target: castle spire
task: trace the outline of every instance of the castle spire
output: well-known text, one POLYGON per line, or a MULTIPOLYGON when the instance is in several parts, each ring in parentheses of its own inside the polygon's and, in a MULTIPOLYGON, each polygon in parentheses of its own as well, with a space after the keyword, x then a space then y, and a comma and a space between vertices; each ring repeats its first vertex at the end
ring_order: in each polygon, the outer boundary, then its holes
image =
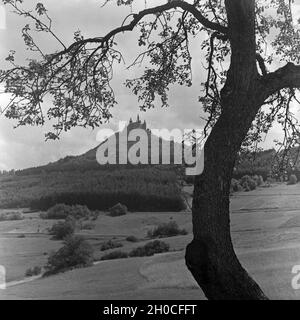
POLYGON ((137 116, 137 122, 140 123, 139 113, 137 116))

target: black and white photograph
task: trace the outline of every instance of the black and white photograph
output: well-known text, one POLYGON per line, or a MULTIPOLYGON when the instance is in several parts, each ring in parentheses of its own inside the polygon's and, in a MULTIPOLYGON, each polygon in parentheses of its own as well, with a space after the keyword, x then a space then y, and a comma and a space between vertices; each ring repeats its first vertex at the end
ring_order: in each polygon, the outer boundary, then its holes
POLYGON ((168 315, 175 319, 192 319, 201 313, 201 304, 208 300, 300 300, 300 0, 0 0, 0 300, 69 300, 98 302, 96 319, 135 319, 148 316, 154 320, 168 315))

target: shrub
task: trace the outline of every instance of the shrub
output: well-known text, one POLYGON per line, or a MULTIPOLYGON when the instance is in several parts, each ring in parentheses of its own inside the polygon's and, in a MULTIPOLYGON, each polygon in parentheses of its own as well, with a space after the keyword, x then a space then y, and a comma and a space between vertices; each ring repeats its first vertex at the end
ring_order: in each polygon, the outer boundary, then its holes
POLYGON ((115 217, 125 215, 127 214, 127 208, 126 206, 121 204, 122 203, 119 203, 117 204, 110 209, 109 212, 110 216, 115 217))
MULTIPOLYGON (((240 179, 244 176, 247 175, 252 176, 250 175, 255 175, 262 176, 264 181, 266 180, 269 174, 271 169, 270 164, 269 164, 265 166, 255 166, 254 168, 252 163, 250 166, 250 163, 245 163, 244 166, 244 168, 241 168, 240 166, 234 171, 233 176, 236 179, 240 179)), ((268 160, 268 163, 271 163, 271 157, 269 162, 268 160)))
POLYGON ((16 237, 21 238, 25 238, 26 237, 25 234, 20 234, 16 237))
POLYGON ((151 256, 157 253, 169 252, 169 245, 164 242, 159 240, 155 240, 144 245, 145 246, 138 247, 132 250, 129 254, 130 257, 136 257, 151 256))
POLYGON ((38 266, 35 266, 35 267, 27 269, 25 273, 25 276, 28 277, 36 276, 41 274, 42 272, 42 268, 38 266))
POLYGON ((248 183, 250 190, 255 190, 257 186, 256 182, 254 181, 256 180, 250 179, 248 182, 248 183))
POLYGON ((250 188, 248 182, 244 182, 243 185, 243 187, 244 191, 248 192, 252 190, 250 188))
POLYGON ((298 180, 297 181, 297 176, 293 174, 291 176, 290 174, 289 180, 287 184, 289 185, 293 185, 297 184, 298 180))
POLYGON ((53 225, 49 232, 50 235, 53 235, 53 239, 58 240, 62 240, 67 237, 73 235, 75 231, 75 223, 70 219, 66 219, 66 221, 62 222, 58 222, 53 225))
POLYGON ((77 219, 84 218, 88 218, 91 214, 91 212, 86 205, 75 205, 71 206, 71 216, 72 216, 77 219))
POLYGON ((111 252, 101 257, 101 260, 110 260, 117 259, 128 258, 128 254, 126 252, 118 251, 115 251, 111 252))
POLYGON ((97 211, 92 211, 91 214, 91 220, 93 221, 97 220, 100 213, 100 211, 96 210, 97 211))
POLYGON ((56 252, 50 254, 46 267, 46 271, 45 276, 49 275, 54 274, 68 270, 74 268, 84 267, 92 265, 93 261, 93 248, 86 240, 79 236, 70 236, 64 240, 64 246, 56 252))
POLYGON ((267 177, 265 187, 271 187, 272 183, 274 183, 274 179, 270 177, 267 177))
POLYGON ((6 212, 8 213, 4 213, 0 214, 0 221, 12 221, 21 220, 23 219, 23 215, 21 213, 17 212, 6 212))
POLYGON ((180 229, 175 221, 171 221, 167 223, 162 223, 152 230, 149 230, 148 233, 148 237, 153 238, 170 237, 180 235, 186 235, 187 233, 188 232, 184 229, 180 229))
POLYGON ((118 248, 123 246, 122 244, 111 240, 108 241, 103 243, 101 247, 101 251, 105 251, 111 249, 118 248))
POLYGON ((126 241, 131 242, 138 242, 139 241, 138 238, 137 238, 134 236, 128 236, 126 239, 126 241))
POLYGON ((230 185, 231 192, 236 192, 241 191, 243 190, 242 186, 241 186, 239 181, 235 179, 232 179, 231 182, 231 187, 230 185))
POLYGON ((65 219, 68 215, 70 211, 70 207, 64 204, 58 204, 48 209, 47 213, 41 213, 40 217, 43 219, 65 219))
POLYGON ((90 210, 85 206, 78 205, 68 206, 70 205, 61 204, 57 204, 47 210, 47 213, 43 213, 39 216, 44 219, 65 219, 69 216, 71 216, 77 219, 82 218, 89 217, 91 214, 90 210))
POLYGON ((254 175, 252 178, 252 180, 254 180, 256 184, 256 186, 260 186, 264 184, 264 181, 262 176, 260 175, 254 175))
POLYGON ((241 178, 241 183, 242 187, 246 190, 244 191, 250 191, 256 189, 257 185, 254 179, 253 180, 250 176, 246 175, 241 178))
POLYGON ((95 228, 95 224, 93 222, 89 221, 87 222, 85 222, 81 224, 81 229, 84 230, 91 230, 95 228))

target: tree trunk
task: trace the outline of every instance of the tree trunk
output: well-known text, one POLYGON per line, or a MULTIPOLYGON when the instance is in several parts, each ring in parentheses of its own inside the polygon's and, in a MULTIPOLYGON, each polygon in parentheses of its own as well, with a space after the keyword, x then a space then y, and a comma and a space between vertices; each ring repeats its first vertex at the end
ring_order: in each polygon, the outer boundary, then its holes
POLYGON ((193 202, 193 226, 194 240, 188 246, 186 252, 186 264, 208 299, 267 299, 259 287, 243 268, 237 258, 233 248, 230 232, 230 216, 229 212, 230 196, 230 185, 234 166, 237 154, 255 116, 261 105, 261 101, 257 101, 259 96, 257 82, 257 74, 253 73, 252 82, 246 92, 229 85, 222 93, 222 113, 205 144, 204 153, 204 172, 195 178, 193 202))
POLYGON ((255 14, 255 0, 225 0, 228 22, 228 36, 231 43, 231 62, 225 85, 221 92, 221 114, 210 135, 206 142, 204 149, 204 172, 195 179, 193 203, 193 226, 194 240, 187 246, 186 255, 186 264, 208 299, 266 299, 264 293, 241 265, 234 251, 230 233, 229 199, 231 178, 237 154, 263 101, 261 93, 260 79, 256 65, 255 14))
MULTIPOLYGON (((222 116, 214 128, 205 146, 204 157, 205 155, 205 165, 203 175, 196 177, 193 202, 193 225, 194 239, 188 246, 186 252, 186 264, 208 299, 267 299, 257 284, 251 278, 243 268, 239 262, 234 251, 231 239, 230 230, 229 205, 230 183, 236 155, 241 142, 247 131, 242 122, 237 129, 237 125, 230 127, 227 122, 226 118, 222 116)), ((249 119, 247 125, 252 122, 249 119)))

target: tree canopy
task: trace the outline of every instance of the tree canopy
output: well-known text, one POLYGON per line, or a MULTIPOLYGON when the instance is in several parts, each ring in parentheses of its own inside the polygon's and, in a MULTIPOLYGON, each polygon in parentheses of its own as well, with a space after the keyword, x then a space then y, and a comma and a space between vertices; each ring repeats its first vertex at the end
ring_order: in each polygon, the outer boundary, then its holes
MULTIPOLYGON (((168 90, 173 83, 191 87, 192 81, 192 71, 190 41, 203 33, 207 35, 200 43, 206 58, 207 77, 199 94, 199 99, 207 116, 205 129, 206 135, 215 123, 221 113, 220 93, 225 83, 232 53, 227 7, 231 1, 217 0, 202 0, 194 1, 170 0, 159 6, 152 6, 151 1, 145 1, 145 9, 139 12, 129 14, 120 25, 106 34, 90 38, 84 38, 79 31, 74 33, 74 42, 66 45, 52 29, 52 21, 43 3, 37 3, 32 12, 23 8, 23 0, 3 0, 4 4, 13 9, 15 13, 27 20, 25 25, 21 31, 26 47, 37 54, 25 65, 19 65, 15 58, 15 52, 11 50, 6 59, 12 67, 0 72, 0 81, 5 84, 5 92, 12 94, 8 105, 3 108, 6 116, 17 120, 18 125, 43 125, 47 119, 55 119, 53 130, 47 134, 47 138, 57 139, 62 131, 66 131, 75 126, 94 127, 111 118, 111 109, 116 103, 114 89, 111 84, 115 64, 124 63, 117 41, 119 36, 136 28, 140 31, 137 41, 143 50, 129 67, 144 63, 145 67, 144 73, 139 77, 127 80, 125 85, 137 95, 140 107, 144 110, 155 106, 159 97, 162 106, 168 106, 168 90), (35 32, 54 38, 59 46, 51 52, 44 52, 35 41, 35 32), (45 97, 50 95, 54 104, 45 111, 42 105, 45 97)), ((296 88, 300 85, 299 72, 300 31, 299 23, 293 15, 294 0, 256 0, 255 5, 255 27, 256 57, 261 77, 267 80, 274 78, 281 73, 279 84, 274 80, 264 104, 260 110, 244 144, 245 146, 256 145, 262 138, 262 134, 269 131, 274 121, 278 121, 282 124, 285 134, 283 144, 290 147, 295 145, 298 137, 298 122, 291 109, 292 102, 299 102, 296 88)), ((102 5, 134 6, 134 0, 106 0, 102 5)))

